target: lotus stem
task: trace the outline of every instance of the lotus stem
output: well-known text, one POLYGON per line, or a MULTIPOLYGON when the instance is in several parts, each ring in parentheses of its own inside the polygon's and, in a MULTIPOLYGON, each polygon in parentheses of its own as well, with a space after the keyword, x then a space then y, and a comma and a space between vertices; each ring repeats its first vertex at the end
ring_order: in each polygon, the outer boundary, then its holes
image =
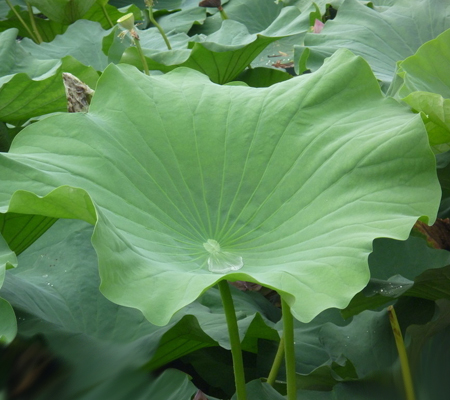
POLYGON ((247 398, 245 384, 245 377, 241 347, 238 328, 236 315, 232 297, 228 282, 226 280, 222 280, 218 284, 221 296, 227 323, 231 347, 231 350, 233 362, 237 400, 246 400, 247 398))
POLYGON ((285 347, 284 334, 283 334, 280 339, 277 352, 274 359, 267 381, 271 386, 274 386, 279 370, 283 360, 284 356, 285 347))
POLYGON ((113 29, 114 25, 111 19, 110 18, 108 13, 104 4, 100 4, 101 7, 104 15, 107 21, 110 25, 111 29, 112 27, 113 29))
POLYGON ((292 314, 289 306, 283 298, 281 301, 282 304, 283 332, 285 351, 286 374, 287 382, 287 400, 296 400, 296 381, 295 360, 294 337, 294 323, 292 314))
POLYGON ((41 36, 35 21, 34 14, 31 5, 30 6, 29 2, 26 2, 27 7, 33 31, 37 39, 37 43, 39 44, 43 42, 43 40, 41 36))
POLYGON ((11 0, 6 0, 7 3, 10 8, 13 12, 24 27, 34 42, 38 43, 38 40, 31 30, 29 28, 25 21, 23 19, 17 11, 12 5, 10 1, 11 0))
POLYGON ((230 19, 228 17, 228 16, 223 8, 224 7, 219 7, 218 9, 220 13, 222 20, 230 19))
POLYGON ((171 45, 164 31, 157 21, 155 20, 152 7, 153 7, 153 2, 151 1, 146 1, 146 6, 147 4, 148 10, 149 18, 151 22, 158 30, 163 38, 168 50, 172 49, 171 45))
POLYGON ((149 68, 141 47, 139 37, 136 37, 132 34, 133 39, 137 49, 142 62, 144 71, 146 75, 150 75, 149 68))
POLYGON ((408 358, 403 338, 396 314, 395 310, 393 306, 388 306, 388 313, 390 322, 393 332, 400 361, 401 368, 404 386, 407 400, 415 400, 414 387, 410 370, 408 358))
POLYGON ((150 74, 147 62, 143 53, 142 48, 140 44, 140 39, 134 25, 134 16, 131 12, 122 17, 117 20, 118 24, 125 30, 118 36, 123 36, 128 32, 130 33, 132 40, 136 47, 142 63, 145 74, 150 75, 150 74))

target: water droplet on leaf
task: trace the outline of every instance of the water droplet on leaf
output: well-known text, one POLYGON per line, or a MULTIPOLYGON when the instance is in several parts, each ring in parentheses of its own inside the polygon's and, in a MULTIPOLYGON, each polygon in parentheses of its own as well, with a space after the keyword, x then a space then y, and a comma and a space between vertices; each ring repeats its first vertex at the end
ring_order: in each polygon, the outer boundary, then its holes
POLYGON ((243 267, 243 260, 241 256, 236 255, 229 252, 222 251, 220 245, 217 241, 212 239, 208 239, 208 241, 202 244, 204 247, 210 254, 208 258, 208 268, 211 272, 218 273, 226 273, 232 271, 237 271, 243 267))

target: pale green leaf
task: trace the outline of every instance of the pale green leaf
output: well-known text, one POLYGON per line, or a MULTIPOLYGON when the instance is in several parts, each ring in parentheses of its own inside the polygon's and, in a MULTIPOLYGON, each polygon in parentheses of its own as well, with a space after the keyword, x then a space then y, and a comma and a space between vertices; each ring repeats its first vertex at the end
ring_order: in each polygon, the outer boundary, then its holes
POLYGON ((328 307, 345 307, 353 296, 365 286, 369 278, 367 260, 375 237, 407 238, 414 221, 424 215, 434 220, 441 193, 435 174, 435 162, 420 118, 383 95, 367 64, 347 51, 340 51, 317 72, 264 88, 214 85, 207 77, 188 69, 178 69, 164 76, 147 77, 131 67, 109 66, 101 77, 88 114, 68 114, 47 118, 23 130, 13 143, 10 152, 0 158, 2 171, 7 171, 9 180, 1 197, 2 208, 25 213, 27 208, 56 217, 67 215, 87 220, 87 192, 95 208, 97 221, 92 241, 99 258, 102 291, 112 302, 141 309, 150 321, 157 324, 166 324, 175 312, 193 301, 221 279, 253 281, 275 289, 289 302, 295 317, 306 322, 328 307), (208 252, 203 245, 209 239, 217 240, 223 251, 243 258, 243 269, 225 274, 214 274, 208 270, 208 252), (53 192, 51 207, 44 206, 48 200, 27 194, 24 189, 42 197, 63 184, 78 188, 69 199, 64 187, 53 192), (171 297, 163 296, 170 288, 171 297))

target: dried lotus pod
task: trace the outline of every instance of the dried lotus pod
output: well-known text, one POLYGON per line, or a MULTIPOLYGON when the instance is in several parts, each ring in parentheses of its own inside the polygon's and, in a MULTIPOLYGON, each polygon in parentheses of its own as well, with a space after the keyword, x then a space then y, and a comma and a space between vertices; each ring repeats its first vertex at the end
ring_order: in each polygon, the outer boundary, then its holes
POLYGON ((80 80, 75 76, 69 73, 63 73, 63 81, 65 89, 66 96, 68 104, 67 108, 69 113, 78 112, 87 112, 92 97, 95 92, 91 88, 80 80))

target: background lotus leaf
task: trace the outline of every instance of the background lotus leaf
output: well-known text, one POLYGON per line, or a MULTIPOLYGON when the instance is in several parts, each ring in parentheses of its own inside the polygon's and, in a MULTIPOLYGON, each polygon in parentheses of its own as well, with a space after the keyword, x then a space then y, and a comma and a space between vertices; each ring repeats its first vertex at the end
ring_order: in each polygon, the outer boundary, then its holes
MULTIPOLYGON (((233 20, 224 20, 219 30, 206 37, 202 35, 190 39, 192 50, 179 48, 181 42, 175 43, 175 50, 155 52, 155 41, 147 39, 143 41, 142 46, 149 68, 166 72, 170 71, 179 66, 185 66, 199 71, 209 76, 213 82, 223 84, 232 80, 249 66, 258 54, 271 43, 288 36, 296 36, 309 29, 309 14, 303 14, 295 7, 287 7, 282 10, 274 21, 265 29, 256 34, 249 33, 248 28, 241 23, 233 20)), ((139 54, 135 48, 129 48, 125 53, 122 62, 130 63, 142 68, 139 54)))
POLYGON ((189 69, 179 69, 160 77, 148 77, 129 66, 109 66, 101 76, 88 114, 66 114, 45 119, 25 129, 14 140, 10 152, 0 158, 2 174, 9 176, 0 198, 3 211, 33 213, 56 217, 97 219, 92 241, 98 255, 102 292, 115 303, 139 308, 153 324, 166 324, 175 312, 194 301, 199 295, 222 279, 253 281, 278 290, 291 306, 295 317, 306 322, 328 307, 345 307, 353 295, 365 286, 369 278, 367 259, 374 238, 381 236, 406 240, 416 219, 424 215, 435 218, 440 197, 434 161, 420 117, 409 112, 393 100, 385 98, 366 61, 343 50, 328 60, 319 71, 262 89, 236 86, 221 86, 211 83, 207 77, 189 69), (207 266, 208 254, 203 245, 209 238, 219 242, 222 250, 244 258, 243 269, 222 275, 211 273, 207 266), (171 297, 163 296, 170 288, 171 297))
POLYGON ((369 259, 369 265, 371 273, 371 280, 361 293, 355 296, 343 313, 346 318, 367 309, 375 309, 392 301, 401 296, 413 296, 436 300, 442 298, 450 299, 450 280, 445 277, 449 275, 450 254, 448 250, 430 248, 424 239, 412 236, 403 242, 386 239, 378 239, 374 241, 374 250, 369 259))
MULTIPOLYGON (((278 4, 271 0, 233 0, 226 3, 223 2, 225 11, 230 19, 241 23, 247 27, 250 33, 257 33, 262 31, 272 24, 281 12, 283 8, 283 4, 278 4)), ((208 17, 202 25, 194 28, 196 33, 211 34, 219 30, 222 24, 222 18, 215 8, 208 8, 208 12, 214 14, 210 17, 208 17)))
POLYGON ((335 19, 327 21, 323 30, 318 34, 310 33, 306 35, 304 46, 296 46, 296 67, 302 72, 307 69, 316 70, 322 63, 324 58, 330 55, 339 48, 346 48, 364 57, 371 66, 375 75, 383 84, 386 89, 395 75, 396 63, 413 54, 421 45, 435 37, 450 27, 450 9, 445 2, 434 2, 418 0, 399 0, 391 7, 381 10, 375 10, 356 0, 345 0, 340 6, 335 19))
POLYGON ((402 79, 403 83, 398 92, 399 97, 417 111, 422 111, 432 146, 450 142, 450 78, 446 72, 447 68, 450 63, 450 28, 436 38, 426 43, 419 48, 415 55, 409 57, 400 63, 397 73, 402 79))
POLYGON ((63 24, 70 24, 79 19, 95 4, 96 0, 30 0, 29 3, 37 8, 51 20, 63 24))
POLYGON ((100 72, 108 65, 107 58, 102 52, 102 40, 109 32, 102 29, 101 25, 97 22, 82 20, 78 20, 74 24, 70 25, 64 34, 56 36, 54 40, 50 43, 43 43, 39 45, 28 39, 21 40, 21 47, 37 59, 43 60, 52 59, 59 59, 64 57, 70 55, 86 66, 91 66, 100 72))
MULTIPOLYGON (((61 24, 47 19, 38 18, 34 18, 41 37, 44 42, 52 41, 57 34, 62 34, 67 29, 68 25, 61 24)), ((4 31, 13 28, 18 29, 20 37, 28 38, 32 37, 29 32, 24 26, 15 13, 7 6, 6 2, 1 2, 8 8, 7 19, 0 20, 0 31, 4 31)), ((25 23, 29 26, 31 25, 30 15, 24 3, 24 5, 22 9, 16 6, 15 9, 25 23)))

